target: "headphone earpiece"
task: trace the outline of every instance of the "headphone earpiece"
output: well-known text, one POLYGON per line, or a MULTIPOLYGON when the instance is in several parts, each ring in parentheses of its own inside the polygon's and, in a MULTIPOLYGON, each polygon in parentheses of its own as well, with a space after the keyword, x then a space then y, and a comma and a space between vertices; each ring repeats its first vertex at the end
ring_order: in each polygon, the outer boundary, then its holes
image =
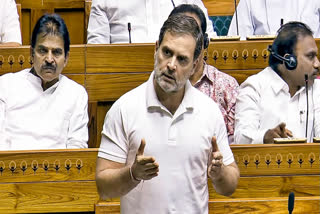
POLYGON ((204 33, 203 38, 204 45, 204 49, 207 49, 209 45, 209 38, 207 33, 204 33))
POLYGON ((288 70, 292 70, 296 69, 297 65, 297 61, 296 56, 292 54, 289 54, 283 57, 287 60, 284 61, 285 65, 288 70))
POLYGON ((273 56, 277 59, 281 61, 285 64, 285 66, 288 70, 292 70, 296 69, 298 63, 297 60, 296 56, 293 54, 287 54, 283 57, 276 53, 272 50, 272 46, 270 45, 269 44, 268 50, 272 56, 273 56))

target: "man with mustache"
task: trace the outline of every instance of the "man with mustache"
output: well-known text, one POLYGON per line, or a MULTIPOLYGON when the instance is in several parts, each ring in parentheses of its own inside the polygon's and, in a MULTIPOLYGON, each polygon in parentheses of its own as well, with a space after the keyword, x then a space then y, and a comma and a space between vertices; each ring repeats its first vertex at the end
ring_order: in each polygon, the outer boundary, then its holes
POLYGON ((62 18, 55 14, 42 16, 36 24, 32 33, 30 53, 33 61, 33 67, 16 73, 9 73, 0 77, 0 150, 52 149, 73 148, 87 148, 88 133, 87 124, 88 120, 87 105, 88 97, 84 88, 80 85, 61 74, 68 61, 69 56, 70 42, 68 30, 62 18))
POLYGON ((203 44, 203 36, 195 18, 182 14, 178 14, 168 18, 162 27, 156 47, 154 69, 148 81, 124 95, 115 103, 106 115, 97 162, 96 179, 98 190, 102 199, 121 196, 121 213, 139 214, 158 213, 208 213, 208 191, 207 178, 210 177, 214 187, 217 192, 224 195, 231 195, 236 188, 239 176, 239 171, 228 143, 226 128, 222 115, 216 103, 210 98, 192 86, 189 80, 196 67, 203 44))
POLYGON ((320 63, 317 57, 318 49, 311 30, 308 26, 300 22, 289 22, 281 27, 271 47, 269 47, 270 54, 269 59, 269 66, 259 73, 248 78, 240 87, 239 95, 236 102, 235 129, 235 143, 240 144, 251 144, 274 143, 274 138, 285 138, 289 137, 302 138, 306 137, 308 142, 312 142, 312 138, 320 135, 319 94, 319 80, 315 79, 319 72, 320 63), (308 83, 308 88, 306 88, 306 80, 308 83))

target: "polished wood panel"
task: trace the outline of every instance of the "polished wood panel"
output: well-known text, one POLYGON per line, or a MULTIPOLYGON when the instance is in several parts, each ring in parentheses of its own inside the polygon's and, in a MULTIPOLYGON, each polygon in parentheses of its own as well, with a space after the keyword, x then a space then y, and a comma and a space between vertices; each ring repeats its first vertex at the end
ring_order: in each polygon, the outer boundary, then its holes
POLYGON ((33 0, 16 0, 17 3, 21 4, 22 12, 22 26, 23 44, 26 45, 30 44, 31 33, 34 26, 37 21, 40 17, 46 13, 57 13, 63 17, 68 27, 70 35, 70 39, 72 44, 86 44, 87 29, 88 15, 90 12, 90 6, 91 0, 33 0))
MULTIPOLYGON (((294 192, 296 197, 294 213, 320 213, 320 160, 320 144, 291 144, 289 145, 231 145, 232 152, 238 161, 238 165, 241 173, 239 183, 237 188, 233 195, 228 197, 217 194, 213 187, 210 179, 208 179, 209 195, 209 213, 287 213, 288 199, 289 192, 294 192), (258 156, 260 158, 259 163, 257 167, 250 167, 249 165, 254 163, 258 156), (286 155, 290 156, 293 162, 289 165, 286 161, 286 155), (272 164, 278 160, 278 157, 282 161, 278 167, 278 163, 272 164), (301 158, 302 162, 301 167, 299 162, 301 158), (250 159, 249 164, 244 164, 250 159)), ((120 213, 120 207, 119 198, 106 201, 99 201, 95 207, 96 213, 120 213)))
MULTIPOLYGON (((207 9, 209 17, 210 16, 231 16, 234 14, 235 8, 235 1, 233 0, 202 0, 204 4, 207 9)), ((240 0, 236 0, 236 4, 238 4, 240 0)))
POLYGON ((65 150, 48 150, 26 151, 0 151, 0 213, 28 213, 67 212, 71 212, 94 211, 94 205, 98 200, 98 196, 95 181, 96 160, 98 149, 75 149, 65 150))
MULTIPOLYGON (((250 214, 264 214, 268 213, 277 214, 288 214, 288 197, 282 197, 278 198, 274 198, 253 198, 243 199, 217 200, 213 200, 209 202, 209 214, 226 214, 224 213, 233 214, 237 214, 241 213, 250 214)), ((293 214, 315 214, 320 212, 320 195, 315 197, 296 197, 294 207, 293 214)))

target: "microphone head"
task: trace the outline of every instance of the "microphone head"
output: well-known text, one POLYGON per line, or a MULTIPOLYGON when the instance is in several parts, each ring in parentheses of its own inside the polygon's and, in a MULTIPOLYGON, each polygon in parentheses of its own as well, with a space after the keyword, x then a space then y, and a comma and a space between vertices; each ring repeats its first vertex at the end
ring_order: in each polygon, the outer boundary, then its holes
POLYGON ((308 74, 306 74, 304 75, 305 81, 306 82, 308 82, 308 74))
POLYGON ((128 22, 128 29, 130 32, 131 28, 131 24, 132 23, 128 22))
POLYGON ((293 211, 294 207, 294 201, 295 195, 294 197, 294 192, 290 192, 288 200, 288 211, 291 213, 293 211))

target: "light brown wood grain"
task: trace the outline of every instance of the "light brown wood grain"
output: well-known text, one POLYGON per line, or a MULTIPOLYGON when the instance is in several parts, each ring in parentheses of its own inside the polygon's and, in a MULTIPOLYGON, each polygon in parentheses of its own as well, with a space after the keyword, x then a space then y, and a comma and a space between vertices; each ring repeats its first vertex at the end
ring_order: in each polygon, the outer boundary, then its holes
POLYGON ((97 193, 95 181, 91 180, 92 181, 77 181, 69 182, 65 181, 61 182, 40 182, 18 183, 8 183, 0 185, 0 213, 34 213, 65 212, 71 212, 94 211, 94 205, 99 198, 97 193))
MULTIPOLYGON (((208 204, 210 214, 237 214, 241 213, 252 214, 263 214, 267 213, 278 214, 284 214, 288 213, 288 197, 274 197, 272 198, 256 198, 232 199, 226 200, 220 199, 210 200, 208 204)), ((314 196, 312 197, 295 197, 295 204, 294 213, 300 214, 304 214, 308 213, 313 214, 319 213, 320 209, 320 196, 314 196)), ((98 202, 95 207, 96 214, 107 214, 111 213, 113 214, 120 213, 120 202, 98 202)))
POLYGON ((57 13, 63 17, 67 25, 69 31, 71 43, 74 44, 85 44, 86 40, 87 24, 86 26, 88 16, 86 14, 86 4, 84 0, 22 0, 18 1, 21 5, 22 11, 22 26, 23 44, 26 45, 30 44, 30 35, 32 31, 35 24, 40 17, 46 13, 57 13))
MULTIPOLYGON (((208 11, 209 16, 232 16, 234 13, 235 9, 234 0, 203 0, 203 4, 204 4, 208 11)), ((236 2, 238 5, 239 0, 237 0, 236 2)))
POLYGON ((86 74, 86 88, 89 96, 89 100, 94 101, 113 101, 117 99, 122 95, 132 89, 138 86, 149 78, 150 73, 145 73, 139 72, 141 73, 133 73, 127 74, 129 73, 119 74, 86 74))
POLYGON ((236 162, 237 162, 242 176, 276 175, 285 175, 289 174, 304 175, 320 175, 320 144, 312 143, 306 143, 308 144, 269 145, 265 144, 247 145, 233 145, 231 146, 236 162), (289 165, 288 160, 291 159, 292 163, 289 165), (259 162, 258 166, 254 163, 257 161, 259 162), (278 166, 277 162, 280 160, 281 162, 278 166), (269 164, 265 163, 269 160, 270 162, 269 164), (300 166, 299 161, 302 161, 300 166), (310 161, 313 162, 311 165, 310 161))
POLYGON ((0 177, 0 184, 11 182, 19 183, 24 182, 68 181, 94 180, 95 176, 96 158, 98 149, 74 149, 70 150, 45 150, 23 151, 0 151, 0 166, 3 170, 0 177), (70 170, 66 169, 69 164, 70 170), (56 170, 56 166, 58 166, 59 170, 56 170), (44 170, 47 165, 48 169, 44 170), (80 165, 80 169, 76 168, 80 165), (36 167, 36 171, 32 170, 36 167))
MULTIPOLYGON (((247 199, 217 200, 213 200, 209 202, 209 213, 212 214, 226 214, 224 213, 233 214, 243 213, 250 214, 264 214, 268 213, 277 214, 288 214, 288 197, 279 197, 277 198, 253 198, 247 199)), ((320 212, 320 199, 319 195, 314 197, 296 197, 295 200, 294 210, 293 213, 296 214, 315 214, 320 212)))
POLYGON ((287 176, 262 176, 244 177, 240 177, 240 179, 236 191, 229 197, 223 196, 216 193, 213 187, 210 179, 208 179, 209 195, 209 199, 225 199, 254 198, 258 197, 262 198, 277 197, 284 197, 288 196, 290 192, 294 192, 296 197, 313 196, 320 196, 320 175, 311 175, 299 176, 292 174, 287 176))
POLYGON ((153 62, 154 56, 154 52, 155 44, 133 44, 131 45, 87 45, 86 54, 86 70, 88 74, 96 73, 100 73, 133 72, 149 72, 153 70, 154 63, 153 62))

